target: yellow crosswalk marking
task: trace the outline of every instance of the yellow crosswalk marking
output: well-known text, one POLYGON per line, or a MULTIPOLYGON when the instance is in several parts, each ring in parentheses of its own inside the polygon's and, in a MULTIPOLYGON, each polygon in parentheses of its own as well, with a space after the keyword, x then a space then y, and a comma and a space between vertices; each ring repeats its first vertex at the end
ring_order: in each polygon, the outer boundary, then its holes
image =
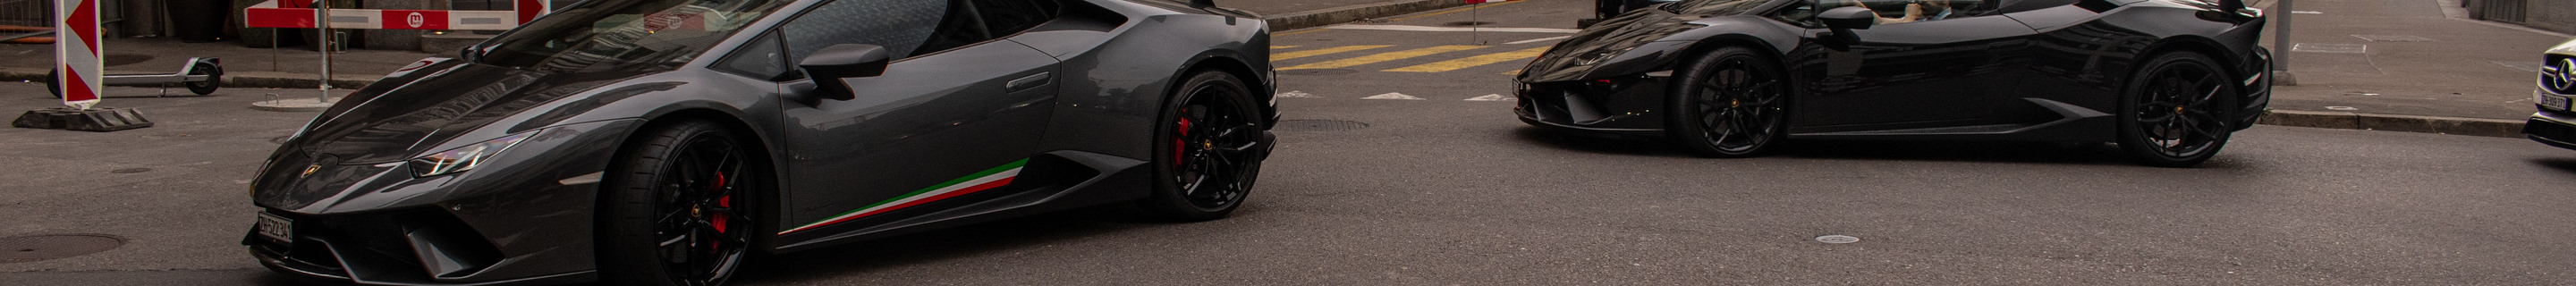
POLYGON ((1286 49, 1298 47, 1299 46, 1293 45, 1271 45, 1273 46, 1269 46, 1269 48, 1274 50, 1281 49, 1286 49))
POLYGON ((1482 48, 1487 46, 1459 45, 1449 45, 1375 54, 1366 56, 1330 61, 1312 63, 1277 69, 1282 70, 1311 69, 1325 69, 1340 68, 1380 62, 1404 59, 1448 52, 1467 50, 1482 48))
POLYGON ((1550 47, 1538 47, 1517 51, 1489 54, 1412 66, 1385 70, 1389 72, 1443 72, 1513 60, 1533 58, 1546 51, 1550 47))
POLYGON ((1346 46, 1316 49, 1281 53, 1274 53, 1271 58, 1272 61, 1276 61, 1343 52, 1363 50, 1387 47, 1392 45, 1356 45, 1352 46, 1346 46))

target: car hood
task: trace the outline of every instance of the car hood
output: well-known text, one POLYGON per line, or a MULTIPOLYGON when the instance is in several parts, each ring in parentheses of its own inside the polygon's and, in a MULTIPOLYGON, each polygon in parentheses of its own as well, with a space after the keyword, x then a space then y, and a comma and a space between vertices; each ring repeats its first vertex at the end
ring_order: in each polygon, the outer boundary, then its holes
POLYGON ((1546 82, 1576 80, 1631 71, 1639 72, 1659 66, 1664 63, 1637 60, 1666 56, 1639 47, 1688 31, 1707 26, 1693 22, 1709 17, 1701 15, 1679 15, 1655 9, 1643 9, 1602 21, 1569 37, 1532 62, 1518 78, 1523 82, 1546 82), (1628 53, 1633 50, 1646 54, 1628 53))
MULTIPOLYGON (((641 74, 632 72, 550 73, 470 63, 447 59, 429 59, 389 76, 346 97, 320 115, 298 135, 281 146, 280 153, 294 153, 314 157, 334 157, 341 164, 376 164, 406 160, 473 130, 546 103, 641 74)), ((544 125, 515 124, 512 129, 533 129, 544 125)))

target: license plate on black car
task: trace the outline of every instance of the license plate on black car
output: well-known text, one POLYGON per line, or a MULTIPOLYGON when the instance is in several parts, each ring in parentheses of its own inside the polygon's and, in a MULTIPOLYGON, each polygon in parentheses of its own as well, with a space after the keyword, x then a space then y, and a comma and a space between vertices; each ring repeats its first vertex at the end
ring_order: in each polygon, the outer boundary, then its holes
POLYGON ((2543 95, 2541 104, 2546 109, 2564 111, 2570 110, 2571 99, 2565 96, 2543 95))
POLYGON ((293 232, 292 221, 283 217, 266 213, 260 213, 258 222, 255 231, 261 236, 275 242, 286 244, 291 244, 294 236, 293 232))

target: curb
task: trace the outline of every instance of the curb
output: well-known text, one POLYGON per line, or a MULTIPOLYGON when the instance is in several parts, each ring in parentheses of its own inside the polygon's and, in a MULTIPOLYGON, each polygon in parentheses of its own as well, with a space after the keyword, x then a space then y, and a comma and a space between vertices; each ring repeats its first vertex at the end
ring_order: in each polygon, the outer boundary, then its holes
MULTIPOLYGON (((269 72, 257 71, 245 72, 236 71, 224 73, 221 88, 267 88, 290 89, 309 89, 318 87, 318 81, 313 74, 302 74, 282 72, 269 72)), ((44 82, 52 79, 46 77, 50 70, 38 68, 0 68, 0 81, 13 81, 44 82)), ((380 75, 366 75, 364 76, 335 76, 331 82, 334 87, 340 89, 356 89, 373 83, 380 75)), ((155 72, 125 71, 109 71, 108 74, 155 74, 155 72)), ((144 86, 148 87, 153 85, 116 85, 120 86, 144 86)), ((169 72, 159 72, 164 75, 169 72)))
POLYGON ((1273 16, 1266 16, 1265 21, 1274 33, 1284 31, 1345 23, 1367 19, 1387 17, 1468 5, 1464 0, 1418 0, 1409 1, 1353 5, 1289 13, 1273 16))
POLYGON ((2411 132, 2495 137, 2524 138, 2523 127, 2525 121, 2517 120, 2403 115, 2315 111, 2271 110, 2257 122, 2262 125, 2411 132))

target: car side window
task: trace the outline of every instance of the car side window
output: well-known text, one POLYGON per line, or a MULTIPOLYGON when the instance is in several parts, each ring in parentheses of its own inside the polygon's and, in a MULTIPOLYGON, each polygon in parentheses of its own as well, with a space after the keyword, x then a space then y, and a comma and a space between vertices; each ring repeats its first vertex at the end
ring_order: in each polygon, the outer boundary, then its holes
POLYGON ((1874 10, 1881 18, 1877 24, 1896 24, 1933 21, 1989 15, 1994 9, 1996 0, 1826 0, 1816 1, 1812 0, 1803 5, 1793 5, 1772 14, 1773 18, 1783 21, 1811 27, 1822 26, 1812 18, 1821 11, 1844 7, 1864 7, 1874 10))
POLYGON ((760 79, 776 79, 785 73, 788 65, 784 51, 780 47, 779 33, 767 33, 745 44, 732 54, 715 64, 714 69, 760 79))
POLYGON ((985 21, 993 34, 998 37, 1018 33, 1052 20, 1056 17, 1060 4, 1055 0, 968 0, 977 11, 976 15, 985 21))
POLYGON ((823 48, 838 44, 868 44, 884 47, 891 58, 902 59, 922 54, 918 50, 933 39, 934 28, 939 27, 949 7, 949 0, 837 0, 819 5, 794 19, 780 25, 776 33, 783 35, 784 45, 787 49, 787 63, 795 63, 823 48))

